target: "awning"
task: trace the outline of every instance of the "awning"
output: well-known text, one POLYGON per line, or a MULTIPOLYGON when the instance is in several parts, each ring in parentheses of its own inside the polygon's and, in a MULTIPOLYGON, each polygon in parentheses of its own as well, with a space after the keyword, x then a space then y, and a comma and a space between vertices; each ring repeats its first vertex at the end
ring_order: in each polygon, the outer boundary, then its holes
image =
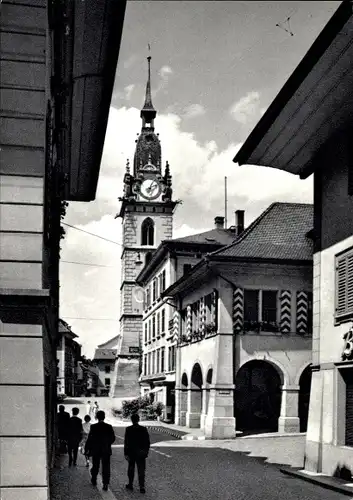
POLYGON ((156 387, 152 389, 147 393, 150 394, 159 392, 163 390, 163 387, 156 387))

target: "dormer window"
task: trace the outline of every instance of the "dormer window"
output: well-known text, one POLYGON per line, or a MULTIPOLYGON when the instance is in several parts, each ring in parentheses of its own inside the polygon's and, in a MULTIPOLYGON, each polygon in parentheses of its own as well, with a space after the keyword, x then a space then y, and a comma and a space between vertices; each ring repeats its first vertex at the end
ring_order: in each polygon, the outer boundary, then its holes
POLYGON ((154 244, 154 223, 152 219, 148 218, 143 221, 141 229, 141 245, 146 246, 153 246, 154 244))

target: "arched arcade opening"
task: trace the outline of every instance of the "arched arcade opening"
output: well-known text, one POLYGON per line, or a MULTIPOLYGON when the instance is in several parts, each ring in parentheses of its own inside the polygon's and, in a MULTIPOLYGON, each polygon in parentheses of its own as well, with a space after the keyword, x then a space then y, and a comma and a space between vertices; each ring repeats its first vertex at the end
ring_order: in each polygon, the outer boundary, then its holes
POLYGON ((245 432, 276 432, 278 429, 278 421, 281 409, 281 398, 282 394, 281 387, 283 383, 283 374, 270 363, 262 360, 253 360, 244 364, 238 371, 236 377, 235 402, 235 412, 237 429, 245 432))

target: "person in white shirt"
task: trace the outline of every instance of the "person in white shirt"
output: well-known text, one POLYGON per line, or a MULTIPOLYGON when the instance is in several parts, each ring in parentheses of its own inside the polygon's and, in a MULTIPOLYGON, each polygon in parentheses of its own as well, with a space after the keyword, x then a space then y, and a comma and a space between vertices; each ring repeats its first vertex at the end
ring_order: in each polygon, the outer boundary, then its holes
POLYGON ((92 405, 91 401, 88 401, 87 403, 86 410, 86 414, 89 415, 90 415, 91 411, 91 405, 92 405))
POLYGON ((90 430, 91 425, 90 420, 91 422, 91 417, 87 414, 84 418, 84 422, 82 426, 83 428, 83 434, 80 446, 81 453, 85 455, 86 463, 86 467, 89 467, 90 463, 89 461, 89 457, 86 452, 86 444, 87 440, 90 430))

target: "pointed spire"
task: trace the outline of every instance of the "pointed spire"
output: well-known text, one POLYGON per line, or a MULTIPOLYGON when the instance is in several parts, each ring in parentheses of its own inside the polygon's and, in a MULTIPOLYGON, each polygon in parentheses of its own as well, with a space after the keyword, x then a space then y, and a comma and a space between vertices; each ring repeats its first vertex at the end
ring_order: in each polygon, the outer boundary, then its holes
POLYGON ((140 115, 143 120, 143 128, 148 122, 153 128, 153 121, 156 115, 156 111, 153 106, 152 102, 151 91, 151 77, 150 66, 151 56, 147 56, 148 66, 148 77, 146 87, 145 102, 140 114, 140 115))

